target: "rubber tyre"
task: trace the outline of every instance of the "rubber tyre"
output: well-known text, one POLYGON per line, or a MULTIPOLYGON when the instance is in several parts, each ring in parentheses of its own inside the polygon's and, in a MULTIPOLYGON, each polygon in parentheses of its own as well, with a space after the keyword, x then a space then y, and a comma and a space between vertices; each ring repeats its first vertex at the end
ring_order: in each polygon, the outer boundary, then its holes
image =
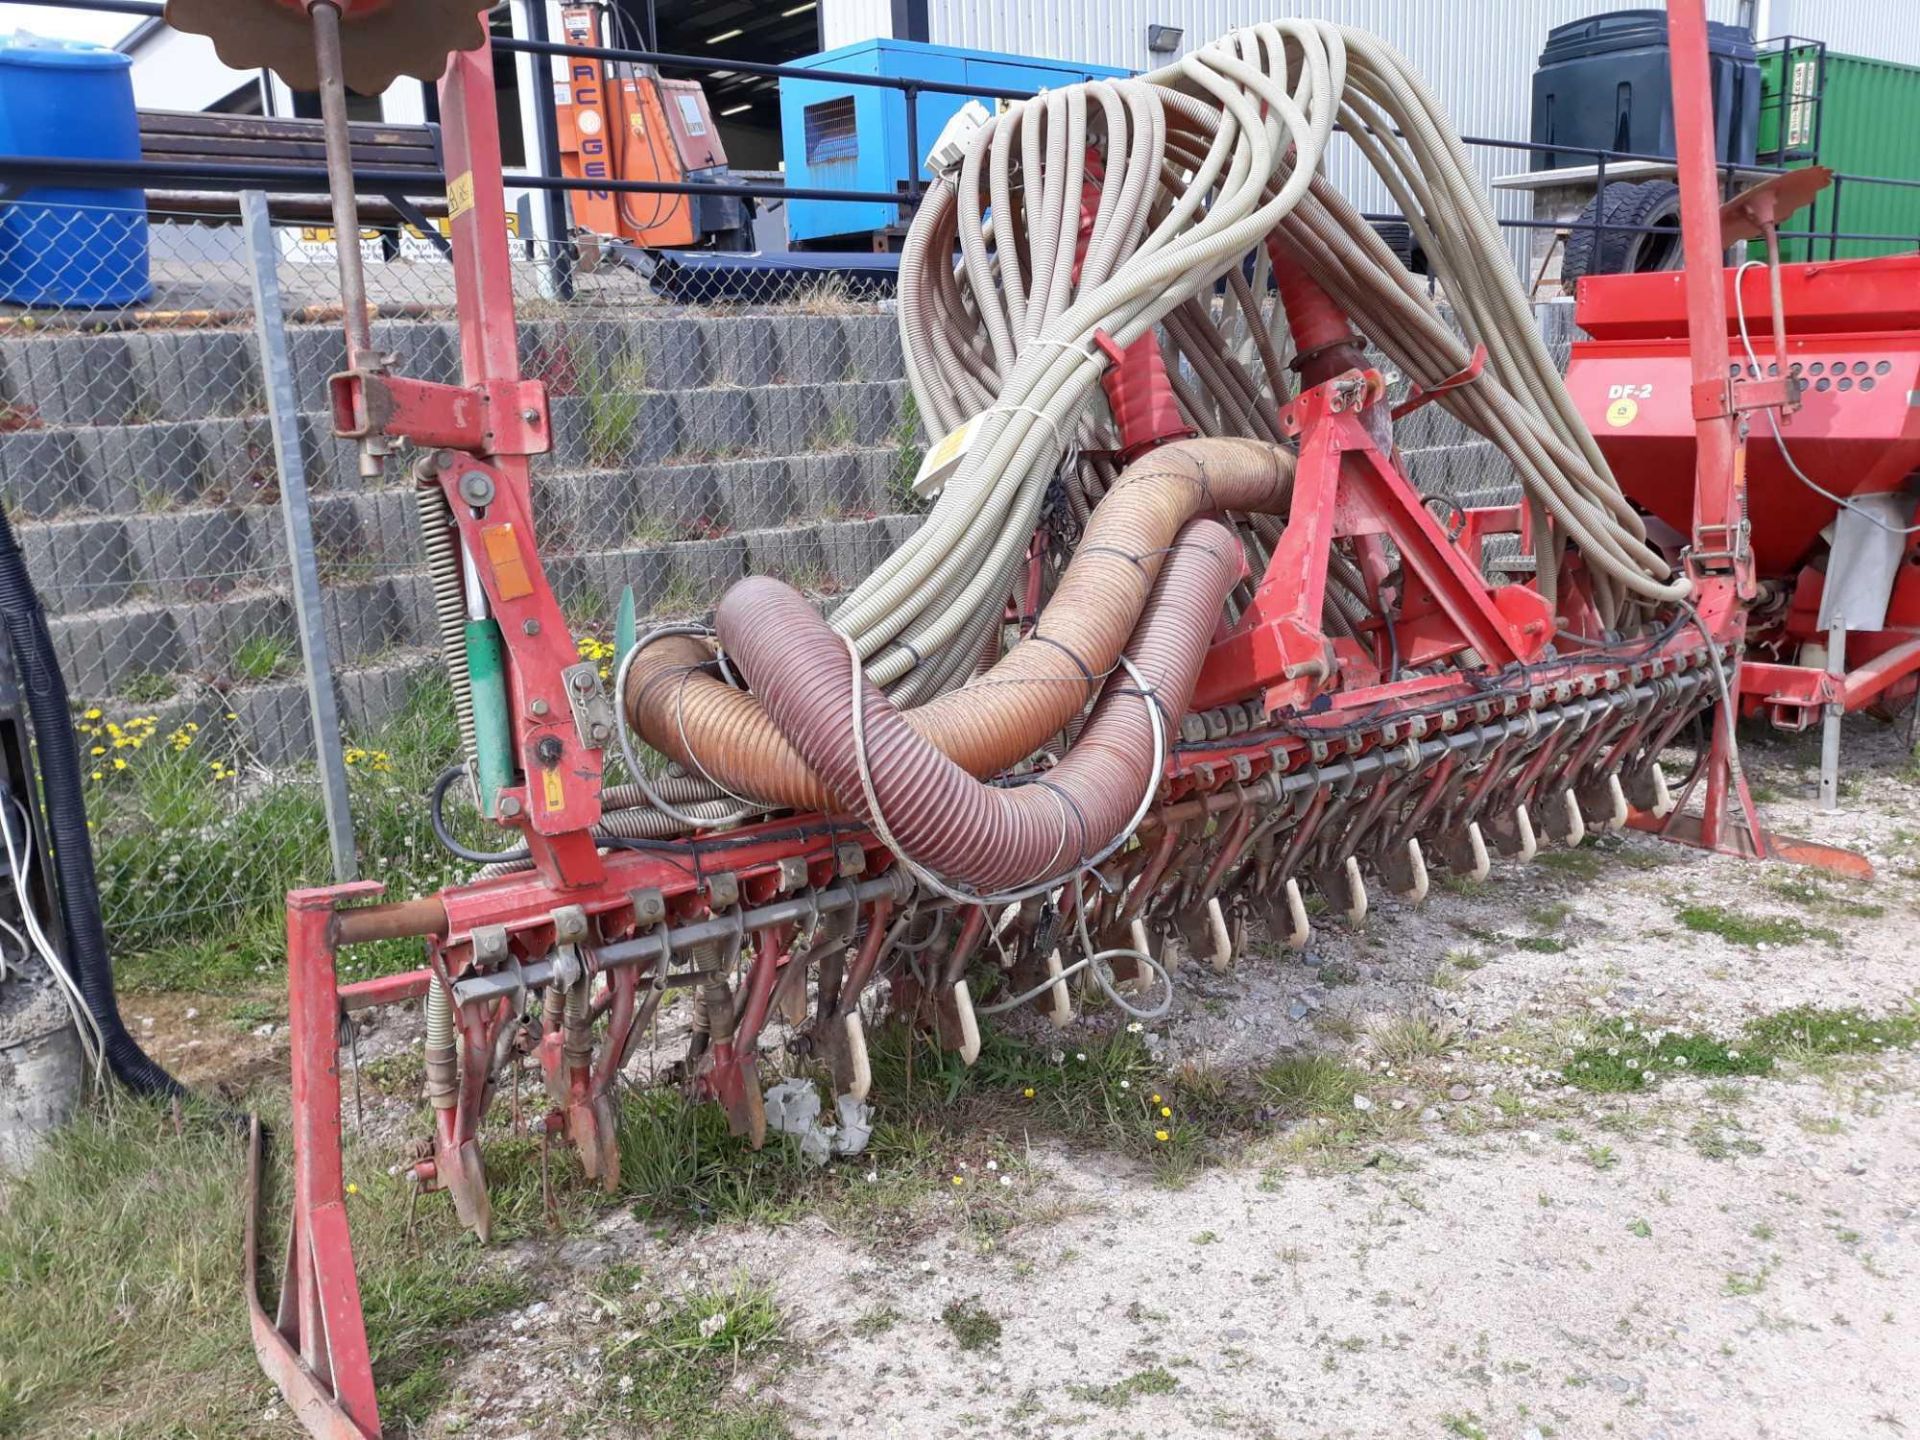
MULTIPOLYGON (((1586 275, 1645 273, 1680 269, 1682 261, 1681 237, 1677 234, 1649 234, 1637 229, 1607 229, 1599 232, 1597 245, 1593 225, 1599 196, 1576 219, 1567 239, 1562 269, 1563 278, 1568 284, 1586 275)), ((1679 189, 1672 181, 1658 180, 1631 184, 1609 184, 1605 190, 1606 215, 1600 223, 1607 226, 1636 227, 1679 226, 1679 189)))

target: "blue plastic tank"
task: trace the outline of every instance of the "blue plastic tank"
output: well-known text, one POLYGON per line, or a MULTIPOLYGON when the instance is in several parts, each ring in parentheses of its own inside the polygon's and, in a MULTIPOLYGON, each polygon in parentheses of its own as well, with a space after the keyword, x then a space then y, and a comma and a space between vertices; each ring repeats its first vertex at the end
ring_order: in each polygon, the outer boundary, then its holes
MULTIPOLYGON (((0 299, 18 304, 71 307, 106 307, 137 303, 151 297, 148 224, 142 190, 40 186, 0 201, 0 299)), ((0 37, 0 155, 139 160, 141 153, 138 117, 132 89, 130 56, 97 45, 18 34, 0 37)))

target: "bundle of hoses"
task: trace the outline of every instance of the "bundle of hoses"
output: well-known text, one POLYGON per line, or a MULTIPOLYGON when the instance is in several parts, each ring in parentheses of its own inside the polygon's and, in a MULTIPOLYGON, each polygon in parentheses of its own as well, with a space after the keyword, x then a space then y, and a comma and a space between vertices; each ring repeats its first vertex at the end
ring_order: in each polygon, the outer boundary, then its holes
MULTIPOLYGON (((1392 49, 1362 32, 1316 21, 1285 21, 1245 28, 1153 75, 1052 91, 980 124, 926 195, 903 252, 899 306, 908 378, 921 418, 935 436, 978 417, 965 453, 922 527, 823 621, 796 595, 768 579, 741 581, 715 617, 726 673, 708 641, 681 633, 641 642, 622 669, 624 707, 637 733, 678 765, 687 798, 738 802, 737 816, 784 807, 860 814, 904 853, 954 881, 988 889, 1065 875, 1108 844, 1162 761, 1137 721, 1155 704, 1175 728, 1222 607, 1232 604, 1242 555, 1260 565, 1284 526, 1294 460, 1281 445, 1289 338, 1274 267, 1300 266, 1415 385, 1432 390, 1464 375, 1484 345, 1485 370, 1437 400, 1511 461, 1531 512, 1539 583, 1551 599, 1575 551, 1604 622, 1622 630, 1686 591, 1654 549, 1573 408, 1535 326, 1486 199, 1436 101, 1392 49), (1155 335, 1183 421, 1200 436, 1156 450, 1115 477, 1120 437, 1098 384, 1113 352, 1155 335), (1452 325, 1378 237, 1318 174, 1336 127, 1351 137, 1405 213, 1452 309, 1452 325), (1033 631, 1000 655, 1008 597, 1044 517, 1064 566, 1033 631), (1065 755, 1028 784, 981 784, 1057 741, 1065 755), (1228 530, 1197 518, 1215 513, 1237 524, 1233 576, 1226 575, 1228 530), (856 707, 854 656, 865 671, 856 707)), ((1363 607, 1336 582, 1326 622, 1337 633, 1363 607)))

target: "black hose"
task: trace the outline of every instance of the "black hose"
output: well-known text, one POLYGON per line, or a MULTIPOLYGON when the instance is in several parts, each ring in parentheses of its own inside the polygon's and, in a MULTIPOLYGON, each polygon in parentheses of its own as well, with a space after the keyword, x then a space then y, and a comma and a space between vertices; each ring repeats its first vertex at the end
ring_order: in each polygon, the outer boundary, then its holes
POLYGON ((529 860, 531 851, 525 846, 499 851, 479 851, 463 845, 451 833, 444 814, 444 803, 448 789, 466 773, 463 765, 456 763, 443 771, 434 783, 429 796, 429 818, 435 837, 442 846, 461 861, 483 865, 516 863, 529 860))
POLYGON ((138 1094, 186 1096, 185 1088, 144 1052, 125 1028, 116 1003, 81 782, 78 750, 65 683, 57 663, 45 615, 4 508, 0 508, 0 613, 28 701, 52 843, 52 863, 71 964, 88 1009, 103 1038, 106 1059, 114 1076, 138 1094))

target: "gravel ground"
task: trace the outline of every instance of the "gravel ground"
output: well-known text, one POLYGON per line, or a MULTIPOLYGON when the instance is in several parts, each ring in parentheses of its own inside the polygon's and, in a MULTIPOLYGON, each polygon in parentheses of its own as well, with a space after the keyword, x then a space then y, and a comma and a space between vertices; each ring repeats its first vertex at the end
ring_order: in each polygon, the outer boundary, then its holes
POLYGON ((1236 1159, 1171 1189, 1116 1152, 1041 1140, 1001 1168, 1023 1220, 988 1244, 965 1222, 971 1191, 940 1198, 947 1219, 896 1245, 808 1216, 786 1226, 659 1230, 619 1212, 567 1241, 522 1243, 518 1259, 546 1278, 541 1301, 489 1325, 425 1433, 524 1437, 625 1433, 588 1403, 606 1350, 626 1337, 597 1279, 613 1263, 640 1268, 647 1291, 691 1292, 743 1274, 772 1287, 788 1322, 784 1341, 735 1376, 735 1392, 780 1406, 795 1436, 1108 1436, 1891 1437, 1920 1425, 1920 1116, 1920 1053, 1907 1049, 1732 1081, 1680 1077, 1631 1097, 1574 1092, 1555 1067, 1603 1020, 1732 1033, 1752 1019, 1808 1003, 1896 1015, 1916 1003, 1908 957, 1920 908, 1920 791, 1898 733, 1864 721, 1849 729, 1850 793, 1839 815, 1817 812, 1807 744, 1752 744, 1747 759, 1775 828, 1864 852, 1879 872, 1866 888, 1700 854, 1631 834, 1525 868, 1503 863, 1474 894, 1440 889, 1417 909, 1383 897, 1361 934, 1324 929, 1307 955, 1247 954, 1228 975, 1184 966, 1177 1012, 1147 1035, 1165 1063, 1240 1071, 1294 1050, 1329 1051, 1365 1072, 1366 1137, 1335 1137, 1333 1120, 1256 1136, 1236 1159), (1681 923, 1685 906, 1801 922, 1806 938, 1743 944, 1681 923), (1445 1039, 1433 1054, 1395 1062, 1383 1037, 1411 1016, 1445 1039), (956 1301, 998 1322, 998 1335, 963 1350, 946 1315, 956 1301))

